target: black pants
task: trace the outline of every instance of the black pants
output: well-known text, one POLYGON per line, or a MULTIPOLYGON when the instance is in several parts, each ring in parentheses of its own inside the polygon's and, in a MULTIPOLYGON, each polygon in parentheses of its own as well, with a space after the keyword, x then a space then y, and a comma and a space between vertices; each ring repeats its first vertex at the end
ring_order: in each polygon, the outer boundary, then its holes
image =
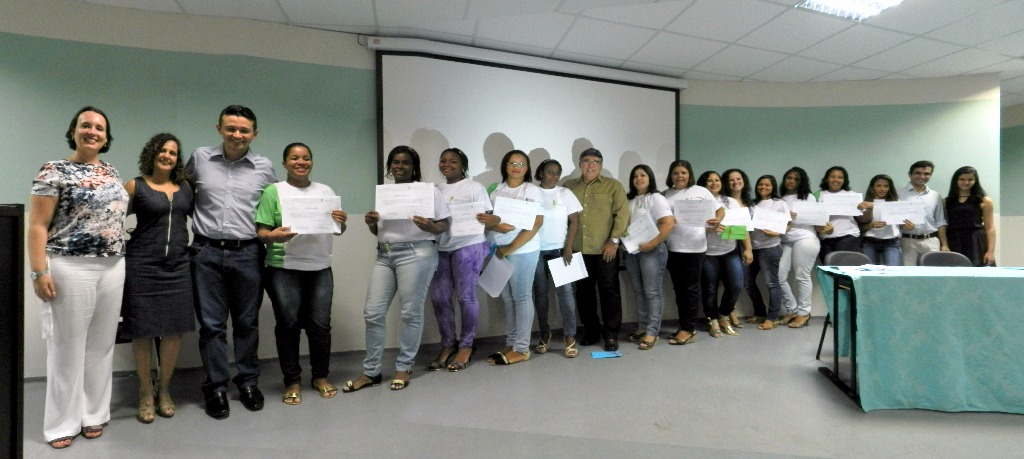
POLYGON ((669 251, 667 266, 675 293, 677 309, 679 318, 679 328, 691 333, 695 331, 697 322, 703 317, 702 306, 701 281, 705 253, 686 253, 669 251))
POLYGON ((619 264, 618 257, 608 262, 604 261, 602 253, 594 255, 582 255, 589 276, 576 282, 576 303, 586 340, 607 339, 617 339, 621 327, 622 315, 621 298, 619 280, 619 264), (600 296, 600 303, 601 317, 598 316, 597 296, 594 288, 600 296), (601 318, 604 318, 604 325, 601 324, 601 318))

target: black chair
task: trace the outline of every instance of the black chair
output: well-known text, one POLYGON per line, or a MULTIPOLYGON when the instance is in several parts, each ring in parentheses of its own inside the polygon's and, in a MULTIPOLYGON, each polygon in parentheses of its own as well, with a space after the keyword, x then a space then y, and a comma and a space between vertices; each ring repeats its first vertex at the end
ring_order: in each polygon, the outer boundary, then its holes
POLYGON ((973 267, 973 263, 965 255, 955 252, 947 252, 936 251, 924 253, 919 257, 919 266, 964 267, 973 267))
MULTIPOLYGON (((871 264, 871 260, 867 256, 860 252, 848 251, 834 251, 826 255, 823 265, 828 266, 855 266, 871 264)), ((827 330, 832 321, 830 314, 827 313, 825 318, 822 332, 816 354, 816 360, 820 360, 823 344, 827 330)), ((851 287, 843 282, 837 279, 836 287, 850 291, 851 287)))

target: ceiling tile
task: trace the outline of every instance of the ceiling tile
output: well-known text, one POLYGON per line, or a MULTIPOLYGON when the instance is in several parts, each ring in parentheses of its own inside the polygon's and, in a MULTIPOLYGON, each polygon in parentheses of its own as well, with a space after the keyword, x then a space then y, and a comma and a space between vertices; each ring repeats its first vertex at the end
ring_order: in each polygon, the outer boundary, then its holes
POLYGON ((340 2, 329 0, 277 0, 282 9, 292 23, 306 25, 317 24, 364 26, 376 26, 373 5, 369 0, 340 2))
POLYGON ((126 7, 151 11, 169 12, 178 13, 184 13, 183 9, 173 0, 87 0, 87 3, 122 7, 126 7))
POLYGON ((549 13, 557 11, 558 7, 561 3, 561 0, 518 0, 514 1, 500 0, 470 0, 467 9, 467 19, 474 19, 489 18, 505 16, 516 16, 532 14, 549 13))
POLYGON ((1012 79, 1001 81, 1001 90, 1007 92, 1024 94, 1024 77, 1018 77, 1012 79))
POLYGON ((686 35, 729 42, 733 42, 746 35, 752 30, 766 23, 788 9, 784 6, 746 0, 698 0, 685 11, 674 21, 665 28, 665 30, 686 35))
POLYGON ((655 33, 654 31, 637 27, 615 24, 582 17, 577 19, 557 50, 562 51, 618 59, 627 59, 648 41, 655 33))
POLYGON ((801 9, 794 8, 789 10, 737 41, 736 43, 752 47, 788 53, 794 53, 807 48, 854 25, 853 21, 848 21, 801 9))
POLYGON ((215 1, 193 0, 176 0, 184 9, 187 14, 243 18, 284 23, 286 19, 280 7, 275 0, 221 0, 215 1))
POLYGON ((967 46, 973 46, 1024 29, 1024 0, 1011 0, 979 12, 927 34, 927 37, 939 40, 967 46))
POLYGON ((825 61, 848 65, 912 39, 910 35, 880 29, 862 24, 858 24, 818 43, 800 52, 799 55, 825 61))
POLYGON ((1024 75, 1024 59, 1013 59, 995 65, 979 69, 974 73, 1001 73, 1000 79, 1009 79, 1024 75))
POLYGON ((709 73, 691 70, 687 72, 682 77, 686 79, 699 80, 731 81, 742 81, 743 78, 732 76, 709 73))
POLYGON ((828 63, 795 56, 791 56, 765 69, 750 76, 750 78, 771 81, 796 82, 810 81, 819 76, 836 70, 842 66, 836 64, 828 63))
POLYGON ((745 78, 766 68, 784 59, 787 55, 768 51, 764 51, 735 45, 731 45, 719 53, 698 65, 694 70, 733 76, 745 78))
POLYGON ((432 30, 438 30, 431 27, 424 27, 436 22, 451 22, 463 20, 466 7, 466 0, 388 0, 375 2, 378 22, 379 26, 415 26, 432 30))
POLYGON ((887 71, 896 72, 915 66, 964 49, 963 47, 946 44, 923 38, 916 38, 909 41, 857 62, 858 67, 887 71))
POLYGON ((694 0, 685 0, 643 5, 623 6, 596 8, 592 8, 582 11, 581 15, 623 24, 656 29, 662 29, 682 12, 694 0))
POLYGON ((479 19, 476 30, 476 37, 483 39, 492 40, 523 45, 545 47, 552 50, 563 38, 574 21, 574 16, 562 13, 551 13, 547 14, 533 14, 510 17, 488 17, 479 19))
POLYGON ((1024 31, 1013 33, 978 45, 979 48, 990 50, 1012 56, 1020 57, 1024 58, 1024 31))
POLYGON ((915 35, 920 35, 945 26, 975 12, 980 11, 1006 0, 907 0, 897 6, 887 10, 875 17, 867 19, 865 23, 888 29, 915 35))
POLYGON ((576 14, 588 9, 616 6, 651 3, 651 0, 563 0, 558 11, 576 14))
POLYGON ((907 74, 922 77, 940 77, 952 74, 962 74, 975 72, 976 70, 1010 60, 1005 56, 987 51, 969 48, 902 71, 907 74))
POLYGON ((840 81, 863 80, 873 80, 883 78, 891 73, 887 72, 846 66, 838 69, 832 72, 817 77, 812 81, 840 81))
POLYGON ((660 32, 654 38, 632 56, 630 60, 643 64, 650 64, 674 68, 687 69, 691 68, 728 46, 720 42, 682 36, 666 32, 660 32))

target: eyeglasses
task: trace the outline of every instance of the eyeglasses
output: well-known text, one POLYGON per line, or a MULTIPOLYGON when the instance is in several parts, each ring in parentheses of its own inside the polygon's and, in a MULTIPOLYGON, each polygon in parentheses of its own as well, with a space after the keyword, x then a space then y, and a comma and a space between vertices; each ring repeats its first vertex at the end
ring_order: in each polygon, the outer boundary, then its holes
POLYGON ((521 162, 510 162, 509 161, 508 166, 515 167, 525 167, 526 165, 525 163, 521 162))
POLYGON ((585 159, 581 160, 581 164, 590 165, 601 165, 603 160, 585 159))

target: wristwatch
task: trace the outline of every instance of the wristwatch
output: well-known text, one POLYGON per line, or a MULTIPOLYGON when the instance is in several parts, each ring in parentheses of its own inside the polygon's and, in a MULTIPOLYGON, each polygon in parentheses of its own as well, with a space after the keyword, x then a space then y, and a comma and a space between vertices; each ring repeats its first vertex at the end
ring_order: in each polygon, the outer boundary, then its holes
POLYGON ((614 243, 612 244, 619 244, 620 241, 619 238, 612 237, 611 239, 610 237, 610 241, 614 243))
POLYGON ((49 269, 47 268, 42 271, 35 272, 35 271, 31 272, 30 275, 30 280, 35 281, 44 276, 49 274, 49 269))

